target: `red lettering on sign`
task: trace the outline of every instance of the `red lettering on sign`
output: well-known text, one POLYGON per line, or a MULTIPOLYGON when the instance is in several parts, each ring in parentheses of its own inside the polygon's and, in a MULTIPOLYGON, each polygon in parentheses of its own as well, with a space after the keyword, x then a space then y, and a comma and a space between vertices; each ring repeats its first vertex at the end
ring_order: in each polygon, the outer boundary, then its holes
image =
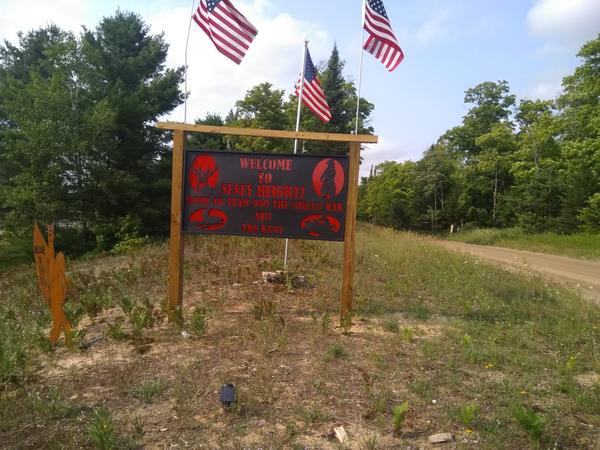
POLYGON ((240 158, 240 165, 242 169, 248 169, 266 171, 280 170, 281 171, 291 171, 293 167, 292 159, 254 158, 240 158))
POLYGON ((262 197, 276 197, 290 199, 303 199, 305 195, 305 187, 301 186, 288 186, 266 185, 259 185, 257 188, 257 196, 262 197))
POLYGON ((343 212, 343 204, 338 202, 334 202, 336 203, 326 203, 326 209, 327 211, 336 212, 343 212))
POLYGON ((221 195, 234 196, 249 197, 253 196, 253 186, 249 184, 242 184, 226 183, 221 184, 221 195))

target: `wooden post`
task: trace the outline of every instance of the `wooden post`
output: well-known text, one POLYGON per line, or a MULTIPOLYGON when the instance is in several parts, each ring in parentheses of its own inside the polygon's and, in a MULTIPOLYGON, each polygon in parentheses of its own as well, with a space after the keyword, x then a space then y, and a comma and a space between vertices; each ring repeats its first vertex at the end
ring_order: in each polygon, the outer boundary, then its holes
POLYGON ((345 328, 349 327, 351 318, 353 294, 353 280, 355 264, 355 239, 357 206, 358 184, 360 157, 360 142, 351 142, 349 146, 348 192, 347 199, 344 242, 343 278, 341 300, 340 324, 345 328))
POLYGON ((182 306, 183 284, 183 258, 184 250, 181 229, 182 200, 183 182, 183 170, 184 148, 185 133, 181 130, 174 130, 172 162, 172 184, 171 207, 170 230, 169 257, 169 269, 168 314, 169 322, 180 322, 182 318, 181 310, 182 306))

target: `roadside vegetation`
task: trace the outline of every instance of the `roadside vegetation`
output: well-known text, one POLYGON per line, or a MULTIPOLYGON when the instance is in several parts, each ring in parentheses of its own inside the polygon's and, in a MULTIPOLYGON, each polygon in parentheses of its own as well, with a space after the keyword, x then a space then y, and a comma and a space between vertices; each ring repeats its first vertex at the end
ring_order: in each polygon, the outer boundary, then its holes
POLYGON ((466 90, 464 98, 466 114, 459 125, 444 132, 419 160, 402 162, 386 161, 371 169, 369 176, 363 178, 359 191, 359 217, 365 221, 398 229, 437 233, 448 231, 451 226, 486 228, 520 228, 530 233, 588 234, 600 234, 600 123, 597 119, 600 115, 600 67, 597 62, 600 57, 600 35, 595 39, 584 44, 578 54, 580 63, 573 73, 563 78, 561 94, 554 100, 518 99, 511 91, 508 81, 486 81, 466 90))
POLYGON ((506 229, 476 229, 443 235, 443 237, 452 240, 481 245, 486 245, 511 248, 566 256, 583 259, 600 260, 600 233, 559 234, 555 233, 529 233, 522 229, 516 228, 506 229))
POLYGON ((46 339, 50 318, 37 291, 32 266, 21 266, 4 273, 0 285, 0 442, 10 447, 93 448, 133 448, 181 444, 196 448, 270 447, 275 448, 335 447, 332 428, 343 425, 356 448, 389 448, 426 445, 429 434, 449 432, 462 447, 522 449, 527 448, 592 449, 597 442, 600 423, 600 309, 541 279, 511 273, 444 250, 395 231, 362 225, 357 236, 355 311, 352 327, 346 331, 338 325, 342 246, 336 243, 292 241, 291 270, 307 275, 308 285, 301 287, 256 284, 262 270, 273 270, 281 266, 282 246, 279 240, 212 237, 186 237, 184 327, 168 325, 164 309, 167 275, 167 246, 161 243, 117 255, 67 263, 74 288, 66 309, 77 330, 78 351, 69 352, 61 345, 52 351, 46 339), (237 385, 238 402, 226 413, 221 411, 217 391, 225 382, 237 385))

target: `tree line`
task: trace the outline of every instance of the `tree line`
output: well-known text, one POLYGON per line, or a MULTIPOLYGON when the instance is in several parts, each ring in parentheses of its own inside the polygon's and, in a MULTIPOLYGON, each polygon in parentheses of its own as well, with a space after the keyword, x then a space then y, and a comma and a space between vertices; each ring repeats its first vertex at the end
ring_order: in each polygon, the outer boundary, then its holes
MULTIPOLYGON (((117 11, 113 16, 105 18, 93 29, 84 29, 78 36, 52 25, 18 35, 18 43, 0 43, 0 267, 2 263, 2 250, 13 241, 22 242, 21 254, 29 258, 32 222, 56 223, 59 244, 72 256, 92 250, 110 250, 120 242, 168 235, 170 208, 171 163, 170 134, 154 128, 155 122, 184 101, 185 95, 180 88, 185 68, 167 68, 165 64, 168 48, 162 34, 153 35, 140 16, 129 12, 117 11)), ((253 87, 235 103, 227 115, 209 114, 195 122, 216 125, 293 130, 296 122, 297 98, 267 82, 253 87)), ((331 122, 323 124, 303 106, 301 130, 349 133, 355 128, 356 88, 343 74, 344 64, 335 45, 328 61, 320 65, 321 81, 332 112, 331 122)), ((291 152, 293 144, 285 140, 193 134, 189 136, 189 147, 272 152, 291 152)), ((336 144, 300 142, 300 151, 311 153, 343 153, 347 149, 336 144)), ((373 104, 362 98, 359 131, 366 134, 374 131, 369 124, 373 104)))
POLYGON ((169 204, 170 153, 167 136, 152 126, 158 117, 170 111, 185 99, 179 88, 183 78, 183 68, 167 69, 164 65, 168 48, 162 35, 152 35, 138 14, 117 11, 114 16, 103 19, 95 29, 86 29, 78 36, 52 25, 20 35, 16 46, 6 40, 0 48, 0 229, 15 236, 30 236, 34 219, 43 224, 55 222, 71 250, 109 249, 118 240, 136 234, 153 234, 167 231, 169 204))
POLYGON ((484 227, 521 227, 527 231, 571 233, 579 231, 600 232, 600 36, 585 44, 578 54, 582 61, 572 74, 563 79, 561 96, 553 100, 517 100, 506 81, 484 82, 466 91, 464 100, 469 109, 461 124, 445 132, 424 154, 419 161, 385 162, 372 169, 370 176, 363 178, 359 190, 359 215, 361 219, 401 229, 434 230, 447 229, 451 224, 484 227))

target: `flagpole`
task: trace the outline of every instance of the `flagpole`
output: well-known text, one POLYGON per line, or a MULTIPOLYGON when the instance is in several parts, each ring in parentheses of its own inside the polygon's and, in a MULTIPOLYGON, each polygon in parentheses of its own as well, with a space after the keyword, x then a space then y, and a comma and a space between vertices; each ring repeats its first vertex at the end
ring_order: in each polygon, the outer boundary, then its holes
POLYGON ((191 30, 191 26, 194 13, 194 8, 196 0, 192 0, 192 5, 189 22, 187 35, 185 48, 184 69, 184 123, 187 123, 187 105, 188 93, 187 89, 188 83, 188 49, 191 30))
MULTIPOLYGON (((364 43, 365 31, 364 26, 363 26, 361 42, 360 64, 359 71, 359 78, 357 92, 357 106, 356 111, 355 130, 355 134, 358 134, 360 105, 361 91, 362 79, 363 61, 364 51, 363 47, 364 43)), ((362 7, 363 14, 362 15, 363 23, 365 18, 365 0, 363 0, 362 7)))
MULTIPOLYGON (((305 40, 304 44, 304 50, 303 57, 300 80, 300 88, 298 98, 298 102, 296 122, 296 126, 295 131, 298 132, 299 130, 301 113, 302 99, 304 86, 305 70, 307 50, 308 40, 305 40)), ((283 267, 284 267, 284 271, 287 270, 288 251, 289 239, 286 238, 285 241, 284 262, 283 267)), ((297 154, 298 141, 297 137, 294 141, 294 154, 297 154)))

